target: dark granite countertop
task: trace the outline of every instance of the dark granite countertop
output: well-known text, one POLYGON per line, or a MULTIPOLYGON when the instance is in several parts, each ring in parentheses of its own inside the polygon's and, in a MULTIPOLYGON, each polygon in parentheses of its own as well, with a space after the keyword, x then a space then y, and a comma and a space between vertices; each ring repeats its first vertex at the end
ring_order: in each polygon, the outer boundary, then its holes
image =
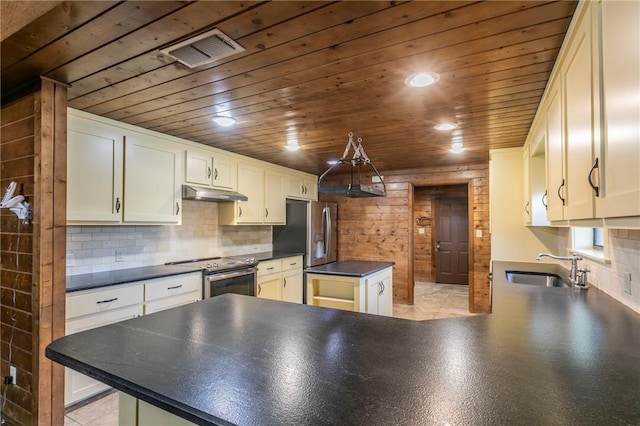
MULTIPOLYGON (((111 286, 125 283, 193 272, 201 271, 197 263, 192 264, 174 265, 159 265, 110 271, 69 276, 66 277, 66 293, 111 286)), ((239 258, 254 257, 259 261, 283 258, 300 255, 304 253, 298 253, 262 252, 238 256, 229 256, 239 258)))
POLYGON ((392 262, 367 261, 346 260, 348 261, 340 261, 307 268, 303 272, 310 273, 328 275, 335 275, 355 277, 364 277, 372 274, 392 266, 396 263, 392 262))
POLYGON ((67 293, 72 292, 110 286, 120 284, 169 276, 201 271, 201 269, 194 265, 184 265, 180 266, 172 265, 156 265, 136 268, 132 268, 95 273, 76 275, 66 277, 66 289, 67 293))
POLYGON ((338 424, 405 425, 567 424, 586 425, 638 424, 640 420, 640 316, 595 288, 583 292, 562 288, 543 288, 505 282, 504 269, 527 269, 529 264, 493 263, 493 314, 427 321, 413 321, 233 295, 225 295, 58 339, 46 348, 46 355, 51 359, 198 424, 271 424, 294 425, 338 424))

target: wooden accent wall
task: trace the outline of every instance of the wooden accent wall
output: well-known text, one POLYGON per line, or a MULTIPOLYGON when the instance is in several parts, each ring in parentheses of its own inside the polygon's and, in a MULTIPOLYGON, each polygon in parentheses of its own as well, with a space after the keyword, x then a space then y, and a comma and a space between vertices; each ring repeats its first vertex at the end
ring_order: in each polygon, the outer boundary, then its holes
MULTIPOLYGON (((393 171, 381 171, 387 187, 387 197, 349 198, 321 195, 321 200, 338 202, 338 260, 352 259, 394 261, 394 302, 413 304, 414 259, 414 188, 427 186, 466 185, 468 194, 470 217, 469 225, 471 234, 470 243, 470 312, 489 313, 490 305, 490 292, 488 278, 490 259, 489 209, 488 162, 459 166, 445 166, 393 171), (475 237, 478 230, 482 232, 482 237, 475 237)), ((339 175, 328 176, 326 183, 341 182, 339 175)), ((365 173, 362 182, 371 183, 371 173, 365 173)))
POLYGON ((468 192, 467 185, 446 185, 444 186, 435 186, 415 187, 414 192, 413 217, 413 234, 414 242, 413 246, 414 252, 413 260, 414 264, 414 281, 431 282, 435 282, 435 267, 434 246, 435 224, 433 220, 435 205, 435 199, 438 197, 456 197, 467 198, 468 192), (422 228, 423 234, 419 233, 422 228))
POLYGON ((66 88, 51 81, 43 81, 37 92, 2 106, 0 142, 0 183, 3 192, 11 181, 16 181, 33 208, 31 224, 25 225, 11 212, 5 209, 0 211, 0 227, 1 357, 0 376, 8 375, 10 352, 12 365, 17 367, 17 383, 8 388, 4 414, 21 425, 63 425, 64 403, 63 399, 64 369, 44 357, 45 345, 64 334, 66 223, 66 88))

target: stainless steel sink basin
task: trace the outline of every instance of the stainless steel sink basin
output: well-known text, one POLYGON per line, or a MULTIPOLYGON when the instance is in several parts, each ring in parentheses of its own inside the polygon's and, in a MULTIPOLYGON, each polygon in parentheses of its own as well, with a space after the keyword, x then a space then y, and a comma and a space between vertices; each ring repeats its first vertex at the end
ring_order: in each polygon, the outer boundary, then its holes
POLYGON ((508 282, 516 284, 522 284, 551 287, 572 287, 567 283, 561 277, 555 274, 542 272, 520 271, 508 271, 506 273, 506 278, 508 282))

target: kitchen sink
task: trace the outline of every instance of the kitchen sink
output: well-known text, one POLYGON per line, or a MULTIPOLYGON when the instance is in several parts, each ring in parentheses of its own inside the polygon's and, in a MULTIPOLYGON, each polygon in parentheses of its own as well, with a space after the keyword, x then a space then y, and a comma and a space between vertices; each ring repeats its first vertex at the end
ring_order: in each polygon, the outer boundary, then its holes
POLYGON ((522 284, 551 287, 572 287, 557 274, 541 272, 521 271, 512 271, 508 270, 506 273, 506 278, 508 282, 516 284, 522 284))

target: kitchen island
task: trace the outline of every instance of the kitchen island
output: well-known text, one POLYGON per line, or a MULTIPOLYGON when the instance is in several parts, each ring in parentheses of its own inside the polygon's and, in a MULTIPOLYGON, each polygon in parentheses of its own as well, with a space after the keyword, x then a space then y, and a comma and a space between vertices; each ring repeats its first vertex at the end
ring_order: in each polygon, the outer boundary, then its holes
POLYGON ((391 316, 393 304, 393 278, 392 269, 395 262, 367 261, 349 260, 334 262, 305 269, 306 277, 307 304, 317 306, 367 313, 391 316))
POLYGON ((581 292, 560 288, 547 288, 507 283, 504 278, 505 268, 526 270, 528 264, 500 264, 494 264, 492 315, 425 321, 412 321, 233 295, 226 295, 69 336, 52 343, 46 350, 48 358, 102 381, 130 395, 197 424, 277 424, 300 425, 331 424, 405 424, 409 425, 452 424, 638 424, 640 420, 640 316, 595 288, 581 292))

